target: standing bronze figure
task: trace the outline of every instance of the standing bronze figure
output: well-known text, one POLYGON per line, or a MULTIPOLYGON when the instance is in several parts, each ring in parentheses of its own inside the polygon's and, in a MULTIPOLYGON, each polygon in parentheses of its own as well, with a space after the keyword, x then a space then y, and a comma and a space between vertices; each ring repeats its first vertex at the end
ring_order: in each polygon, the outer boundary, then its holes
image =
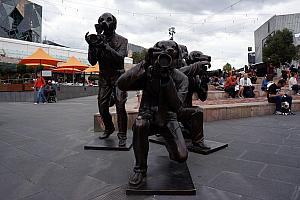
POLYGON ((149 49, 145 60, 135 66, 120 77, 117 84, 120 89, 125 91, 134 90, 143 90, 143 93, 138 115, 133 126, 133 147, 136 161, 132 176, 130 177, 129 182, 132 185, 140 185, 147 172, 147 161, 149 146, 148 136, 158 133, 164 137, 169 155, 170 159, 180 162, 187 161, 188 153, 177 118, 177 114, 181 108, 188 90, 188 78, 181 72, 176 69, 181 65, 179 47, 176 42, 170 40, 157 42, 154 47, 149 49))
POLYGON ((126 146, 127 116, 125 105, 127 98, 127 93, 119 89, 116 85, 117 79, 125 72, 124 67, 124 57, 127 56, 127 48, 128 40, 120 35, 116 34, 115 32, 117 25, 117 20, 111 13, 104 13, 99 17, 98 22, 95 26, 97 34, 91 34, 87 33, 85 37, 86 40, 89 45, 88 55, 88 59, 91 65, 95 65, 98 61, 100 70, 99 75, 99 83, 98 106, 105 128, 104 133, 98 138, 103 139, 108 138, 115 130, 111 115, 109 112, 109 107, 115 104, 117 113, 119 146, 126 146))

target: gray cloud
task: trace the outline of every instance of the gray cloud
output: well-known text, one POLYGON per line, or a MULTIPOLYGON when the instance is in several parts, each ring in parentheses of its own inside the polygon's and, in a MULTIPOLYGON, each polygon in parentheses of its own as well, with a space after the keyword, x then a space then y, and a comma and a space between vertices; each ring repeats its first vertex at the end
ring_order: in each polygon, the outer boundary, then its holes
POLYGON ((297 12, 300 4, 297 0, 287 0, 283 2, 276 0, 244 0, 231 8, 225 9, 239 0, 220 0, 216 1, 208 0, 192 0, 188 1, 170 0, 166 0, 162 1, 158 0, 147 1, 135 0, 92 0, 88 1, 72 0, 35 0, 35 3, 43 3, 43 35, 49 39, 73 48, 88 49, 84 39, 84 35, 87 31, 94 32, 94 25, 101 14, 105 12, 110 12, 116 16, 118 21, 117 33, 127 37, 130 42, 147 48, 152 46, 159 40, 169 39, 168 28, 172 26, 176 28, 175 40, 181 44, 185 44, 189 50, 200 50, 212 56, 214 67, 222 67, 223 63, 229 62, 237 67, 241 67, 247 63, 247 46, 253 46, 254 41, 253 32, 256 29, 273 15, 280 14, 297 12), (220 10, 224 10, 220 14, 220 10))

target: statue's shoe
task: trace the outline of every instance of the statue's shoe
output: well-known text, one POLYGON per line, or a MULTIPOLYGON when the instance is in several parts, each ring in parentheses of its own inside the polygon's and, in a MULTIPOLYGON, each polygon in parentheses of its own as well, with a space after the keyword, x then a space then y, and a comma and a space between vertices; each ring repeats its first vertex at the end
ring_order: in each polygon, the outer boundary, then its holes
POLYGON ((106 130, 102 133, 103 134, 99 136, 99 139, 105 139, 109 137, 115 130, 115 128, 110 129, 106 130))
POLYGON ((145 177, 146 177, 146 171, 145 173, 139 172, 132 172, 134 173, 130 176, 129 180, 129 184, 135 186, 140 185, 145 177))
POLYGON ((119 147, 123 147, 126 146, 126 139, 120 138, 119 141, 119 147))
POLYGON ((193 146, 196 147, 200 148, 204 150, 208 150, 212 148, 208 146, 207 146, 203 140, 202 142, 196 143, 193 142, 193 146))

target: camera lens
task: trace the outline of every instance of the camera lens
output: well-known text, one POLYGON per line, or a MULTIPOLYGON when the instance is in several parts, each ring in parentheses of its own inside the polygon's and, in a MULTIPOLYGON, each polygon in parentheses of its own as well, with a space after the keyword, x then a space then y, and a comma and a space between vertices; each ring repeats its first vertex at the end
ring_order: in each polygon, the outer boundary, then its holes
POLYGON ((171 66, 172 62, 172 57, 170 55, 166 54, 160 54, 158 57, 158 61, 159 65, 163 68, 167 68, 167 67, 171 66))

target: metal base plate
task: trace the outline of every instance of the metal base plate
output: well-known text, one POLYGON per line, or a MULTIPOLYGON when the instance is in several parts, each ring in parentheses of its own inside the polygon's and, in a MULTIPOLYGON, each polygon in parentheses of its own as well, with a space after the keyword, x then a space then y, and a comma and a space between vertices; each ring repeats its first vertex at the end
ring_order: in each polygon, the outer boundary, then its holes
POLYGON ((112 135, 108 138, 104 139, 100 139, 97 137, 93 140, 84 146, 84 149, 87 150, 106 150, 125 151, 129 151, 132 146, 132 137, 128 137, 126 143, 126 145, 122 147, 119 146, 119 140, 117 136, 116 135, 112 135))
POLYGON ((188 167, 186 163, 179 163, 172 161, 166 156, 161 156, 157 157, 150 157, 147 162, 149 163, 147 176, 141 184, 137 187, 129 185, 126 190, 127 195, 196 195, 196 190, 193 183, 188 167))
MULTIPOLYGON (((209 140, 205 140, 205 144, 211 148, 209 149, 204 149, 191 145, 191 142, 187 142, 187 147, 190 152, 192 152, 206 155, 220 150, 229 146, 228 145, 227 143, 222 143, 214 141, 209 140)), ((162 145, 165 145, 164 138, 160 136, 161 137, 154 136, 150 136, 149 139, 150 142, 162 145)))

